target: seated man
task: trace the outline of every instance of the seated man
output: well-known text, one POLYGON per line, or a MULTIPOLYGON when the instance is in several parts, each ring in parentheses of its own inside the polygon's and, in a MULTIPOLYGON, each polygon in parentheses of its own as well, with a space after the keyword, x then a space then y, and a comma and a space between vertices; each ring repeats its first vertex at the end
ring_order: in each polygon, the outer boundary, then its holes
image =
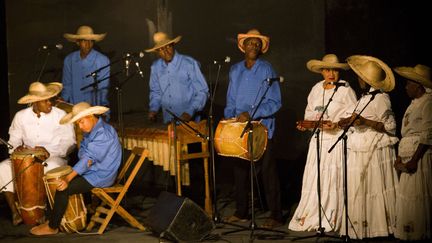
MULTIPOLYGON (((62 89, 62 84, 56 82, 45 84, 38 82, 34 82, 30 85, 28 94, 18 100, 18 104, 29 104, 29 107, 17 112, 13 120, 9 130, 9 142, 16 151, 21 151, 28 147, 32 148, 37 147, 43 150, 48 159, 45 161, 48 165, 43 168, 45 172, 59 166, 67 165, 66 156, 73 148, 76 143, 74 129, 72 125, 62 126, 59 123, 60 119, 67 114, 62 110, 52 106, 50 99, 56 96, 62 89)), ((13 176, 11 159, 6 159, 0 163, 0 191, 4 191, 6 200, 12 212, 12 219, 13 225, 17 225, 23 221, 15 205, 14 184, 12 180, 13 176)), ((12 149, 8 151, 12 155, 12 149)))
POLYGON ((60 120, 60 124, 70 124, 75 122, 84 133, 83 141, 81 142, 78 154, 79 160, 75 165, 72 172, 63 179, 59 179, 57 190, 55 196, 53 209, 48 221, 38 226, 33 227, 29 232, 35 235, 50 235, 58 233, 58 229, 68 204, 69 195, 89 192, 93 187, 109 187, 114 183, 121 161, 122 148, 119 142, 117 133, 113 127, 96 115, 100 115, 108 111, 108 108, 101 106, 91 106, 85 102, 81 102, 73 106, 72 111, 60 120))

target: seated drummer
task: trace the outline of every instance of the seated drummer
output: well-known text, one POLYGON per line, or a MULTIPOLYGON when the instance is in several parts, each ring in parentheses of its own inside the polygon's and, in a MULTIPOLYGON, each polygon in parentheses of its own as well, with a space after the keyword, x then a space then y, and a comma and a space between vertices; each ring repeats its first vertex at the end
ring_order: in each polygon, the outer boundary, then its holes
MULTIPOLYGON (((250 118, 253 120, 261 120, 268 130, 268 140, 267 147, 262 159, 257 164, 257 171, 261 172, 265 195, 268 207, 271 212, 270 217, 261 227, 272 228, 283 225, 281 205, 280 188, 278 173, 276 163, 272 157, 272 139, 275 129, 275 114, 281 107, 281 96, 279 84, 275 81, 272 85, 264 80, 277 77, 272 65, 267 61, 260 58, 261 54, 266 53, 269 47, 269 37, 260 34, 259 30, 253 29, 244 34, 238 34, 238 47, 244 54, 244 60, 237 63, 232 66, 229 74, 229 83, 226 106, 224 112, 225 118, 231 118, 236 117, 238 122, 247 122, 250 118), (269 85, 271 85, 262 103, 253 117, 251 116, 261 97, 269 85)), ((236 191, 236 205, 237 209, 233 215, 225 219, 226 222, 248 221, 249 216, 249 200, 248 193, 250 190, 250 184, 249 175, 250 163, 245 160, 238 159, 234 164, 234 180, 236 191)))
POLYGON ((58 229, 68 204, 68 200, 70 195, 89 192, 93 187, 109 187, 114 183, 121 161, 122 148, 119 142, 117 133, 113 127, 97 116, 106 112, 110 109, 102 106, 92 106, 85 102, 81 102, 73 106, 72 111, 65 116, 60 120, 60 124, 69 124, 76 123, 83 132, 84 136, 83 141, 81 142, 78 154, 79 160, 75 165, 72 172, 63 179, 60 179, 55 196, 53 209, 48 221, 38 226, 33 227, 30 231, 31 234, 38 235, 50 235, 58 233, 58 229))
POLYGON ((157 113, 162 107, 163 115, 163 123, 169 123, 173 118, 166 110, 169 110, 185 121, 195 120, 199 122, 199 117, 196 116, 196 113, 202 111, 206 103, 208 96, 208 87, 204 77, 201 72, 199 63, 190 56, 183 55, 177 52, 174 47, 181 39, 181 35, 171 40, 165 32, 156 32, 153 37, 155 46, 145 52, 156 52, 160 58, 155 61, 151 66, 150 81, 149 85, 150 89, 150 97, 148 118, 152 121, 156 120, 157 113))
MULTIPOLYGON (((67 114, 62 110, 52 106, 50 99, 56 96, 62 89, 62 84, 55 82, 46 84, 39 82, 33 82, 29 87, 29 93, 18 100, 18 104, 26 104, 30 107, 21 110, 16 113, 9 129, 9 143, 15 148, 9 150, 10 155, 15 151, 22 151, 26 148, 38 148, 43 151, 48 159, 45 161, 47 165, 43 168, 45 172, 57 167, 62 166, 67 164, 66 156, 72 151, 76 142, 74 130, 72 125, 62 126, 59 123, 60 119, 67 114)), ((15 202, 14 184, 12 181, 13 175, 11 159, 6 159, 0 163, 0 193, 3 187, 5 197, 12 213, 12 221, 13 225, 17 225, 23 221, 16 207, 15 202)))

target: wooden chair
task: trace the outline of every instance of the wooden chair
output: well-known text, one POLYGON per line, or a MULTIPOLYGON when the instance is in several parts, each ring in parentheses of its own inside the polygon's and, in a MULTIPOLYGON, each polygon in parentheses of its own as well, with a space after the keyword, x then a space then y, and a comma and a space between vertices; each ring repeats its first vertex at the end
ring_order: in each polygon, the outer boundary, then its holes
POLYGON ((123 208, 120 204, 145 159, 149 154, 149 150, 138 147, 135 147, 131 152, 131 154, 123 166, 117 177, 113 186, 105 188, 96 188, 92 189, 91 193, 102 200, 101 204, 96 209, 96 211, 90 220, 89 224, 86 229, 89 231, 94 227, 96 223, 101 224, 98 230, 98 234, 102 234, 106 228, 115 212, 124 219, 133 227, 135 227, 141 230, 145 230, 145 227, 140 223, 129 213, 123 208), (123 185, 122 182, 125 178, 126 173, 131 165, 135 158, 139 158, 123 185), (101 218, 102 214, 106 214, 105 218, 101 218), (116 197, 112 197, 111 195, 117 195, 116 197))

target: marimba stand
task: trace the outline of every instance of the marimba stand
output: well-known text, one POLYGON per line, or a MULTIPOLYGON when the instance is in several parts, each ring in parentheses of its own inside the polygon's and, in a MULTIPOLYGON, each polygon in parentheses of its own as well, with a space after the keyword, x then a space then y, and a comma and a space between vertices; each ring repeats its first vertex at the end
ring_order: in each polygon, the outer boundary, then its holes
MULTIPOLYGON (((182 125, 177 125, 176 130, 177 136, 176 145, 175 143, 177 153, 176 156, 176 164, 177 186, 177 195, 182 196, 181 184, 182 186, 181 177, 181 162, 186 160, 202 158, 203 160, 204 177, 205 187, 205 202, 204 209, 210 217, 212 214, 212 204, 210 195, 209 172, 209 165, 208 163, 210 155, 208 148, 208 140, 195 135, 191 129, 186 126, 182 125), (201 143, 201 152, 189 153, 188 150, 188 145, 194 143, 201 143)), ((197 130, 206 135, 207 135, 207 130, 206 125, 208 121, 204 120, 198 123, 189 123, 193 128, 197 130)), ((171 125, 168 126, 168 132, 171 140, 171 134, 173 134, 173 129, 171 125)))

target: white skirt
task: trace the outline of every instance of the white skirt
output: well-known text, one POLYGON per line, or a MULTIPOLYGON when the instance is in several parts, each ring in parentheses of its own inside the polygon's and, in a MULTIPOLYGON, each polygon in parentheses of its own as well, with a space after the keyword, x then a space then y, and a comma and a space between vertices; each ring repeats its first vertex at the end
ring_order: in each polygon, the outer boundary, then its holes
MULTIPOLYGON (((343 210, 343 184, 342 175, 343 151, 342 140, 338 143, 331 153, 327 152, 336 141, 338 136, 334 135, 329 139, 324 139, 322 143, 321 150, 320 174, 321 200, 322 211, 321 216, 321 225, 326 232, 333 231, 338 231, 341 225, 341 218, 343 210)), ((301 198, 296 210, 289 224, 288 229, 296 231, 313 231, 318 229, 319 225, 319 207, 317 189, 317 161, 316 138, 314 137, 310 142, 303 178, 301 198)))
MULTIPOLYGON (((353 239, 359 239, 377 237, 386 237, 393 233, 395 222, 395 213, 396 195, 398 180, 397 173, 393 166, 396 157, 394 147, 391 145, 386 147, 376 148, 371 148, 371 151, 354 151, 350 149, 348 155, 347 175, 348 203, 348 235, 353 239)), ((344 211, 343 221, 340 233, 342 235, 346 235, 345 224, 345 213, 344 211)))

